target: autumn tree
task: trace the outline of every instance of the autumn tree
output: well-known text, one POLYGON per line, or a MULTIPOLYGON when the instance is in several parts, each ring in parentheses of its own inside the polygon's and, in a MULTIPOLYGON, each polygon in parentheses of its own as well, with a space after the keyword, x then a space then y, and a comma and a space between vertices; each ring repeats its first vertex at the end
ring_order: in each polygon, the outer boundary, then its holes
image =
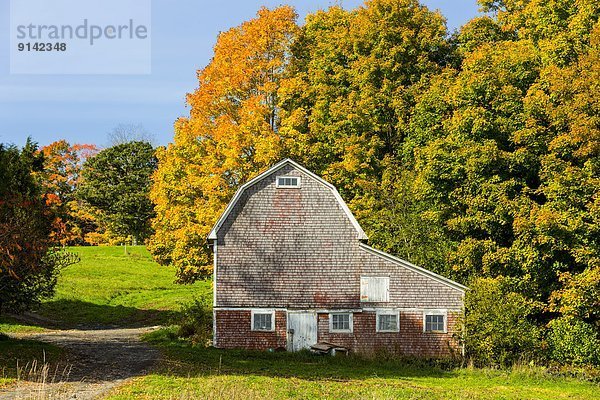
POLYGON ((471 342, 471 351, 479 353, 481 363, 502 363, 518 359, 519 351, 539 355, 540 339, 547 331, 556 361, 597 360, 597 353, 588 351, 599 338, 590 338, 582 348, 575 348, 580 338, 598 330, 598 298, 600 258, 600 193, 599 83, 600 3, 590 0, 479 0, 486 15, 474 18, 449 38, 443 17, 414 0, 369 0, 355 10, 334 7, 308 15, 304 25, 298 29, 292 9, 260 10, 257 18, 219 35, 212 62, 198 74, 199 88, 187 97, 191 115, 176 122, 174 143, 159 151, 160 167, 154 175, 152 198, 156 205, 155 234, 149 248, 160 263, 177 265, 181 282, 209 276, 212 270, 205 236, 239 185, 284 156, 290 156, 336 185, 375 246, 466 284, 472 282, 481 289, 471 300, 472 329, 500 312, 502 335, 495 335, 493 345, 471 342), (488 291, 511 298, 510 304, 496 307, 488 291), (523 339, 523 333, 530 335, 516 348, 505 338, 523 339), (513 324, 513 320, 526 319, 526 324, 513 324))
POLYGON ((451 47, 446 38, 445 20, 439 13, 431 11, 415 0, 371 0, 356 10, 347 11, 340 7, 335 7, 309 15, 294 45, 288 74, 280 90, 282 113, 281 133, 285 140, 286 150, 292 157, 336 185, 376 246, 441 272, 438 245, 445 246, 436 227, 431 230, 421 217, 421 206, 407 194, 413 176, 404 166, 401 158, 402 144, 408 132, 408 123, 417 93, 423 90, 430 78, 438 74, 451 58, 451 47))
POLYGON ((443 72, 419 98, 410 123, 412 128, 404 143, 405 150, 416 162, 415 194, 426 206, 425 215, 442 228, 450 246, 447 257, 452 275, 465 282, 481 277, 509 279, 513 289, 529 300, 537 300, 546 306, 535 315, 540 326, 560 313, 560 321, 549 323, 554 357, 563 362, 582 358, 593 359, 587 348, 573 348, 578 339, 599 328, 593 298, 598 289, 598 186, 599 141, 597 120, 598 40, 598 19, 600 7, 596 2, 557 1, 551 2, 483 1, 482 5, 498 12, 497 17, 480 19, 467 24, 457 37, 461 68, 443 72))
POLYGON ((422 78, 439 71, 444 62, 448 47, 445 39, 446 31, 443 17, 412 0, 371 0, 357 10, 349 11, 336 7, 309 15, 295 44, 288 78, 283 83, 280 92, 282 107, 282 129, 290 154, 337 185, 350 201, 369 189, 370 182, 378 183, 386 156, 393 156, 405 132, 403 124, 408 114, 415 86, 422 78))
POLYGON ((209 275, 213 269, 205 239, 210 229, 239 185, 278 160, 282 153, 282 142, 278 130, 280 114, 278 106, 278 91, 288 63, 290 47, 297 31, 295 11, 290 7, 284 6, 272 10, 263 8, 257 13, 257 17, 219 35, 210 64, 198 72, 199 88, 187 96, 190 113, 189 117, 179 119, 175 125, 175 141, 166 148, 158 150, 159 168, 155 174, 151 195, 157 215, 153 222, 155 233, 148 247, 160 264, 171 264, 177 267, 179 279, 186 282, 209 275))
POLYGON ((595 0, 531 0, 527 1, 517 0, 478 0, 483 11, 495 13, 498 24, 504 32, 511 34, 520 39, 530 40, 540 51, 540 55, 545 63, 563 66, 576 61, 582 55, 586 53, 592 29, 600 16, 600 4, 595 0))
POLYGON ((52 295, 58 274, 61 268, 77 260, 75 256, 54 248, 50 234, 54 218, 53 210, 47 203, 41 188, 33 175, 43 170, 43 156, 37 150, 37 146, 29 140, 21 150, 13 146, 0 145, 0 220, 0 312, 17 312, 29 309, 44 299, 52 295))
POLYGON ((54 210, 55 218, 52 231, 52 239, 58 243, 71 245, 84 243, 85 234, 95 229, 95 223, 92 217, 82 209, 81 205, 75 197, 75 193, 83 164, 87 159, 97 153, 97 149, 95 145, 81 144, 70 145, 66 140, 59 140, 41 148, 40 152, 43 156, 44 162, 43 171, 36 174, 40 182, 48 204, 54 210))
POLYGON ((556 163, 544 161, 552 150, 553 136, 558 133, 555 126, 549 129, 552 102, 543 96, 559 99, 558 93, 550 94, 547 76, 553 70, 565 84, 563 65, 576 62, 578 57, 583 56, 589 43, 591 28, 598 17, 599 6, 584 2, 560 1, 551 3, 502 1, 496 2, 481 1, 486 9, 498 11, 497 18, 479 18, 466 25, 458 35, 459 51, 463 58, 460 70, 444 72, 419 99, 411 121, 412 129, 404 145, 416 159, 418 195, 423 200, 430 202, 428 215, 435 217, 445 228, 447 237, 455 246, 448 259, 457 276, 524 276, 523 287, 545 299, 557 285, 556 272, 572 266, 575 260, 548 249, 557 238, 544 237, 545 227, 534 228, 536 219, 545 220, 538 211, 546 208, 549 193, 545 182, 548 177, 547 168, 556 163), (573 33, 566 26, 570 24, 585 32, 571 42, 575 47, 563 46, 565 38, 573 33))
POLYGON ((591 31, 588 51, 568 67, 550 66, 544 70, 540 81, 527 98, 530 111, 530 132, 545 138, 546 150, 541 156, 539 196, 544 200, 531 211, 522 232, 524 242, 537 248, 539 257, 553 260, 549 268, 558 275, 551 286, 557 290, 552 295, 551 308, 564 316, 577 318, 586 323, 591 323, 600 333, 599 295, 600 291, 600 89, 600 23, 591 31))
POLYGON ((151 233, 150 221, 154 214, 153 206, 149 198, 151 175, 155 171, 157 163, 154 148, 147 142, 130 142, 111 147, 103 150, 85 162, 81 174, 81 179, 76 193, 77 197, 88 205, 99 222, 104 224, 113 232, 120 235, 132 237, 134 244, 144 241, 151 233))

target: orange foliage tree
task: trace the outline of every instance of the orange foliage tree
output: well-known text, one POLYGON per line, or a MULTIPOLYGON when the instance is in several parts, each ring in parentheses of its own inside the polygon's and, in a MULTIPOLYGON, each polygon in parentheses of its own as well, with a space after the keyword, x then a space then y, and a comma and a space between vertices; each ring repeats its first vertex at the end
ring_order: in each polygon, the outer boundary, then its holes
POLYGON ((83 163, 98 152, 97 146, 89 144, 70 144, 65 140, 59 140, 41 148, 39 152, 43 155, 44 165, 43 171, 37 174, 44 192, 47 205, 51 207, 55 214, 51 236, 53 241, 64 245, 83 244, 85 234, 94 230, 96 226, 93 217, 82 208, 75 198, 74 194, 78 183, 83 163))
POLYGON ((151 194, 157 216, 153 222, 155 233, 148 248, 160 264, 172 264, 178 268, 180 281, 189 282, 208 275, 212 270, 206 243, 206 237, 212 225, 238 186, 278 159, 282 152, 281 139, 277 131, 278 121, 278 90, 289 58, 290 48, 297 30, 295 11, 291 7, 284 6, 274 9, 261 8, 255 18, 219 35, 214 51, 214 56, 208 66, 198 72, 199 88, 193 93, 187 95, 187 103, 191 108, 189 117, 176 121, 174 142, 167 147, 157 151, 159 166, 153 178, 154 182, 151 194))
POLYGON ((52 296, 60 269, 77 261, 77 257, 55 248, 50 235, 53 217, 53 211, 45 200, 38 182, 34 179, 33 174, 41 171, 43 167, 43 159, 34 143, 29 139, 22 149, 0 144, 0 218, 0 312, 17 312, 29 309, 43 299, 52 296))

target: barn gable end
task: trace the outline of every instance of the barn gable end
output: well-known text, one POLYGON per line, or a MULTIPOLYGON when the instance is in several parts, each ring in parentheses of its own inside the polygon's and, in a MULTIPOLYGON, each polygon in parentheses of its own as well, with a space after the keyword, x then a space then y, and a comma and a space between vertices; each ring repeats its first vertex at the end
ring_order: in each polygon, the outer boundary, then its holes
POLYGON ((234 209, 240 199, 247 194, 247 190, 264 179, 271 177, 275 174, 281 175, 302 176, 309 178, 329 189, 355 229, 358 240, 367 240, 368 238, 343 200, 335 187, 307 169, 290 159, 285 159, 269 169, 246 183, 240 187, 215 225, 209 234, 208 240, 216 240, 218 231, 234 209), (285 173, 289 171, 294 171, 287 174, 285 173))

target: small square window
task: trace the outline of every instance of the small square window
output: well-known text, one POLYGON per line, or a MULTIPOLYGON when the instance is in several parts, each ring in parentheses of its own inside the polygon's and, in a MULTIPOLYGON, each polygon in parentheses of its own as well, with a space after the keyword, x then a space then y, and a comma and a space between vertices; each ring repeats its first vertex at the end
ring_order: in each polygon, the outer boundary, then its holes
POLYGON ((348 313, 331 313, 330 316, 330 332, 344 332, 348 333, 352 332, 352 314, 348 313))
POLYGON ((390 311, 386 311, 377 314, 377 332, 399 332, 399 314, 396 312, 390 311))
POLYGON ((274 312, 258 311, 252 311, 252 331, 274 331, 274 312))
POLYGON ((445 332, 445 316, 440 314, 429 314, 425 316, 425 332, 445 332))
POLYGON ((300 186, 300 177, 286 176, 281 176, 276 178, 276 187, 279 188, 299 188, 300 186))

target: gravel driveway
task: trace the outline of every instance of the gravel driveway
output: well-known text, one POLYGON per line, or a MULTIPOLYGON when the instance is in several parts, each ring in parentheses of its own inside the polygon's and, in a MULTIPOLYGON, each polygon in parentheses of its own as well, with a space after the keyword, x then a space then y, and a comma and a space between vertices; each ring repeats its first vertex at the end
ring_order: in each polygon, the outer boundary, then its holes
POLYGON ((14 335, 18 338, 36 340, 56 345, 67 350, 67 362, 47 370, 47 377, 20 381, 18 385, 0 391, 0 400, 17 399, 91 399, 100 398, 112 389, 133 377, 145 374, 159 359, 159 351, 139 340, 141 335, 159 327, 145 327, 128 329, 66 330, 56 330, 39 333, 14 335))

